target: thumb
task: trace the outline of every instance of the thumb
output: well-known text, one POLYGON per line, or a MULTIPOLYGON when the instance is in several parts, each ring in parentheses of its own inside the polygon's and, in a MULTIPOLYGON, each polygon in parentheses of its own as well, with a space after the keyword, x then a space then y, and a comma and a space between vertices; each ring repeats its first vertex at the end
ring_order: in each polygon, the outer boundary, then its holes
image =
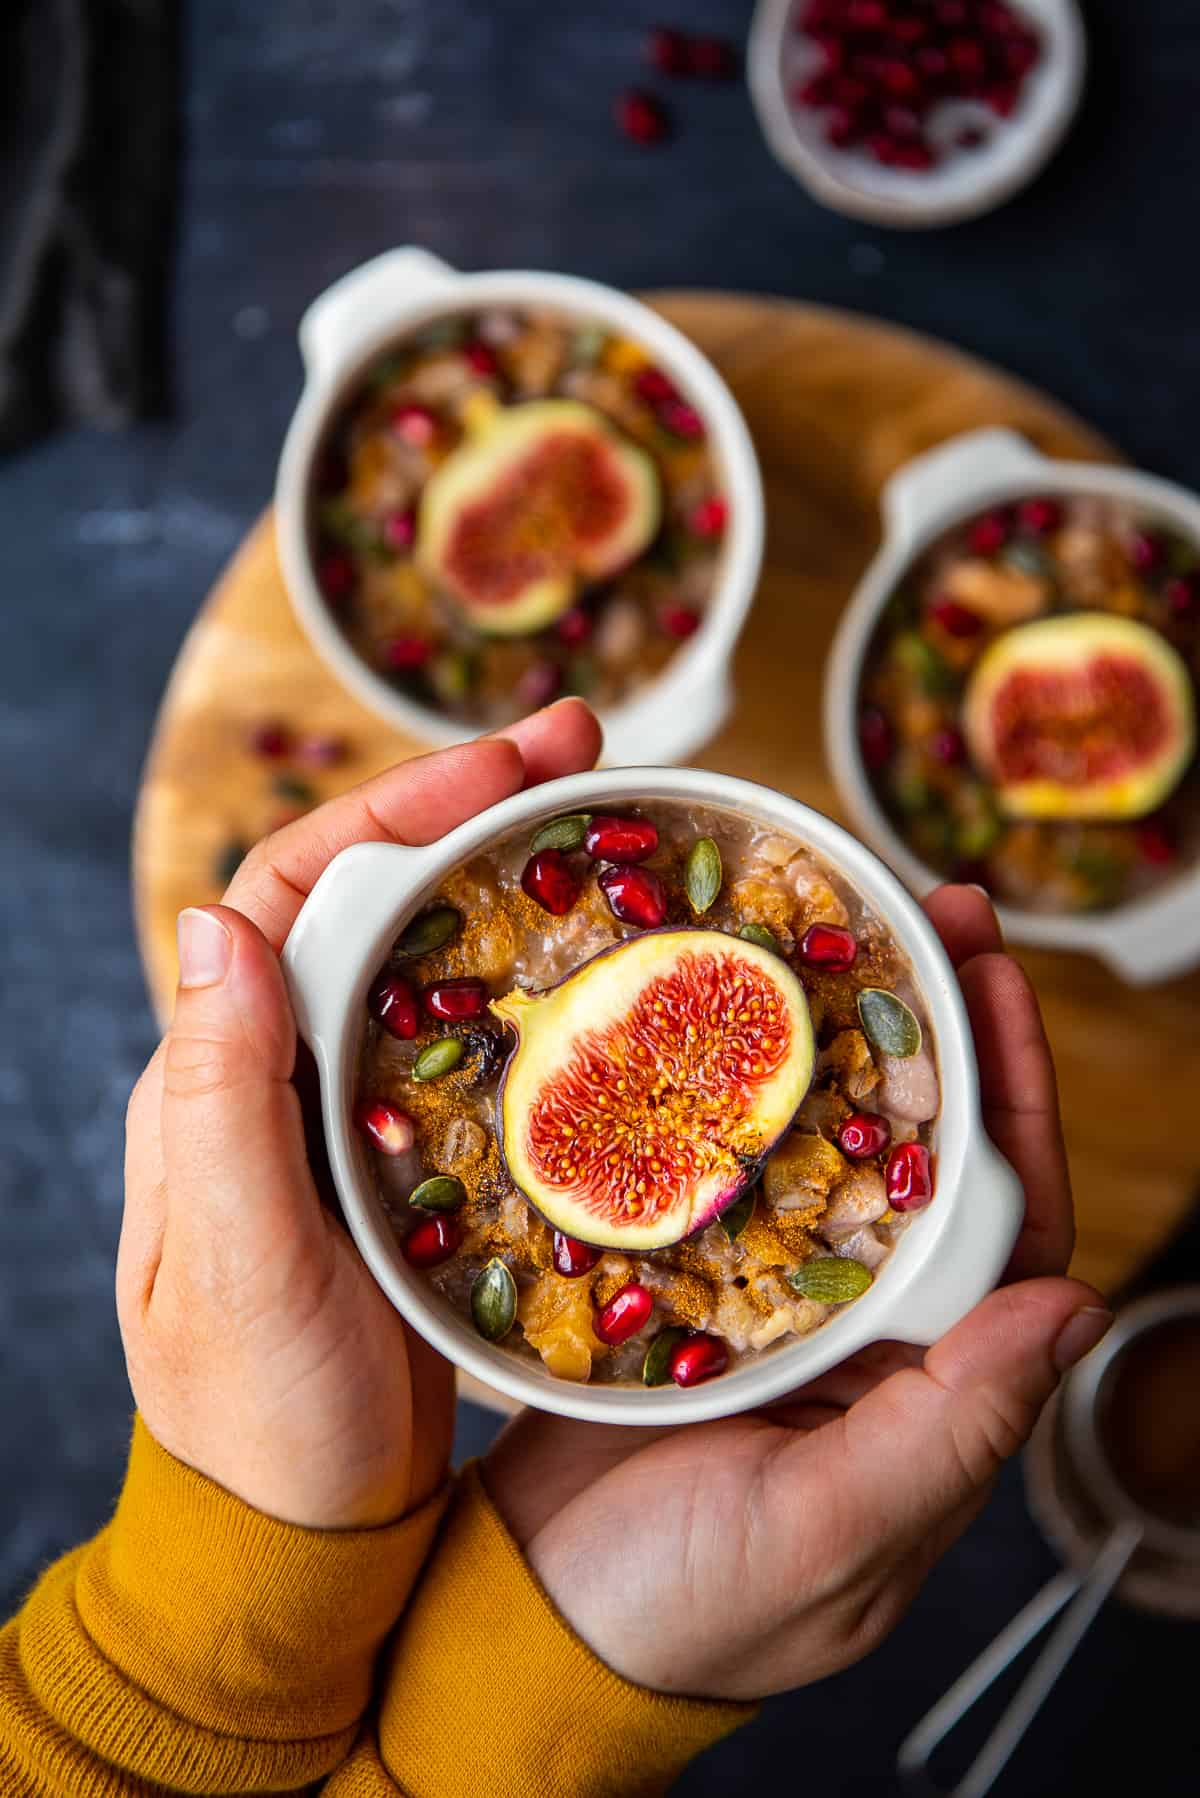
POLYGON ((275 1279, 287 1278, 287 1263, 307 1252, 321 1229, 319 1205, 306 1157, 300 1104, 291 1080, 296 1050, 295 1027, 279 962, 260 930, 235 910, 217 906, 181 912, 178 925, 180 974, 175 1013, 164 1047, 161 1129, 167 1196, 164 1260, 179 1252, 194 1275, 205 1271, 231 1290, 270 1269, 275 1279))

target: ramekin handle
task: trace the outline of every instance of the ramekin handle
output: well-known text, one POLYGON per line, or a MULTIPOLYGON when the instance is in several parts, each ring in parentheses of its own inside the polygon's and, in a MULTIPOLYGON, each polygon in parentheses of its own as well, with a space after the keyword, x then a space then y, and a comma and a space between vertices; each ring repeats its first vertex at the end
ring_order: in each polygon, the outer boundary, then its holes
POLYGON ((300 1034, 319 1056, 332 1049, 363 970, 373 970, 389 943, 396 921, 420 892, 430 860, 429 851, 387 844, 367 843, 347 847, 330 862, 308 896, 285 943, 281 959, 300 1034))
POLYGON ((1015 1171, 987 1140, 980 1123, 977 1140, 969 1150, 961 1190, 949 1228, 939 1236, 934 1257, 924 1270, 924 1280, 906 1300, 898 1336, 916 1345, 930 1347, 977 1305, 997 1284, 1011 1256, 1023 1222, 1025 1207, 1024 1191, 1015 1171))
POLYGON ((905 551, 919 542, 931 521, 951 510, 968 510, 973 502, 986 504, 990 495, 1012 481, 1035 478, 1045 459, 1018 434, 1006 429, 985 429, 961 435, 928 451, 901 467, 886 484, 882 497, 882 507, 888 539, 898 548, 905 551))
POLYGON ((416 307, 443 294, 457 280, 457 271, 433 254, 415 245, 388 251, 353 269, 332 284, 309 305, 299 324, 299 342, 308 377, 324 381, 334 376, 376 330, 396 321, 398 305, 416 307))

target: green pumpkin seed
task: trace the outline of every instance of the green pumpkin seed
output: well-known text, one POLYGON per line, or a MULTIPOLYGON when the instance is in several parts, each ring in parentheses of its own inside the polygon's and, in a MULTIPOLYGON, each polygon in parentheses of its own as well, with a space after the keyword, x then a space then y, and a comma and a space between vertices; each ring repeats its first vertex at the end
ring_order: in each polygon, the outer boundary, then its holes
POLYGON ((936 649, 916 630, 900 631, 893 640, 891 653, 909 678, 927 695, 936 696, 953 690, 955 682, 953 673, 936 649))
POLYGON ((454 1176, 438 1175, 424 1180, 409 1195, 407 1204, 422 1210, 443 1213, 453 1212, 459 1209, 465 1200, 466 1192, 463 1182, 454 1176))
POLYGON ((670 1359, 674 1348, 687 1337, 688 1331, 683 1327, 671 1326, 660 1330, 652 1340, 645 1354, 642 1370, 642 1380, 647 1387, 660 1386, 671 1382, 670 1359))
POLYGON ((420 1082, 430 1082, 445 1076, 459 1064, 465 1051, 465 1045, 459 1038, 447 1037, 433 1042, 422 1049, 415 1059, 412 1071, 414 1079, 420 1082))
POLYGON ((778 943, 772 932, 766 926, 752 922, 742 926, 738 933, 739 938, 753 943, 767 950, 778 953, 778 943))
POLYGON ((312 805, 317 797, 314 790, 308 783, 296 776, 289 774, 282 774, 272 784, 272 791, 276 796, 298 805, 312 805))
POLYGON ((422 913, 410 923, 399 938, 398 952, 407 957, 419 957, 445 947, 457 934, 462 924, 461 915, 452 906, 437 905, 422 913))
POLYGON ((752 1188, 746 1192, 720 1215, 719 1222, 731 1242, 737 1240, 750 1222, 756 1207, 756 1191, 752 1188))
POLYGON ((594 363, 599 357, 607 342, 607 334, 602 326, 590 324, 581 327, 573 334, 570 344, 570 355, 573 362, 586 365, 594 363))
POLYGON ((844 1304, 862 1295, 873 1283, 873 1274, 861 1263, 848 1258, 832 1256, 814 1258, 801 1264, 788 1278, 788 1284, 803 1296, 824 1304, 844 1304))
POLYGON ((857 1008, 863 1030, 872 1046, 884 1054, 899 1059, 910 1058, 918 1053, 922 1044, 921 1026, 911 1010, 897 995, 884 989, 864 988, 857 994, 857 1008))
POLYGON ((549 821, 539 828, 530 843, 530 853, 536 854, 543 850, 551 848, 564 852, 571 852, 582 847, 587 829, 593 819, 591 814, 582 813, 559 817, 549 821))
POLYGON ((694 843, 688 855, 685 870, 685 886, 688 898, 694 912, 699 915, 708 911, 720 891, 723 875, 720 853, 715 841, 705 836, 694 843))
POLYGON ((502 1339, 512 1327, 516 1317, 517 1293, 513 1276, 503 1261, 497 1257, 489 1261, 476 1278, 472 1286, 470 1299, 472 1316, 477 1331, 488 1341, 496 1342, 502 1339))
POLYGON ((1046 550, 1035 544, 1026 542, 1017 542, 1006 547, 1001 553, 1001 561, 1018 572, 1040 578, 1048 579, 1054 577, 1054 563, 1046 550))

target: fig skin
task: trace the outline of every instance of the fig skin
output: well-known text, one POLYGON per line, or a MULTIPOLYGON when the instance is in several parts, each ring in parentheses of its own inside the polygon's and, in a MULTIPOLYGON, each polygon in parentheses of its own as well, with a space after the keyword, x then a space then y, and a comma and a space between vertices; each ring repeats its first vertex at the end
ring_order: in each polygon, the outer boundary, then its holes
MULTIPOLYGON (((496 1099, 496 1134, 507 1176, 548 1225, 596 1248, 614 1248, 630 1253, 652 1252, 686 1239, 710 1225, 756 1181, 771 1153, 789 1130, 810 1086, 815 1064, 815 1050, 806 996, 798 977, 778 956, 728 933, 696 926, 665 927, 612 944, 536 995, 519 992, 493 1004, 492 1010, 515 1032, 516 1047, 508 1059, 496 1099), (701 1202, 691 1198, 648 1224, 608 1222, 569 1197, 546 1192, 515 1166, 505 1122, 509 1114, 510 1087, 526 1038, 519 1021, 521 1012, 587 976, 594 978, 598 965, 637 948, 664 941, 677 943, 680 956, 701 945, 746 960, 766 973, 787 1005, 793 1037, 790 1054, 770 1082, 777 1090, 793 1080, 784 1111, 764 1117, 766 1132, 751 1155, 730 1148, 729 1182, 719 1190, 705 1192, 701 1202)), ((670 971, 669 957, 655 970, 651 955, 647 973, 632 985, 631 1006, 650 979, 670 971)), ((564 1069, 550 1062, 533 1094, 546 1089, 564 1069)), ((757 1103, 765 1108, 768 1099, 760 1092, 757 1103)), ((628 1014, 617 1010, 610 1021, 628 1014)))

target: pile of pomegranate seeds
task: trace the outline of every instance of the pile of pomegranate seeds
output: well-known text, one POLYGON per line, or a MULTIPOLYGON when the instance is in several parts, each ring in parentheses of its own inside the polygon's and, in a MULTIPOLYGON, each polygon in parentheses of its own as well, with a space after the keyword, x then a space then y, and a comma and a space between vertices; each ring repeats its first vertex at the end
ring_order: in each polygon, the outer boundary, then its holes
MULTIPOLYGON (((680 29, 662 26, 652 31, 646 43, 646 59, 656 71, 669 77, 689 77, 712 81, 729 80, 737 74, 739 58, 734 47, 725 40, 709 36, 691 34, 680 29)), ((618 97, 613 111, 619 129, 634 142, 647 146, 661 143, 671 135, 672 123, 668 110, 658 96, 641 89, 630 89, 618 97)))
MULTIPOLYGON (((802 0, 796 15, 796 29, 820 49, 821 63, 791 94, 796 106, 826 112, 825 138, 834 149, 859 149, 883 165, 916 172, 933 168, 942 152, 929 131, 930 115, 943 102, 974 100, 1004 119, 1015 111, 1024 81, 1041 56, 1040 38, 1030 21, 1004 0, 802 0)), ((970 149, 987 139, 979 130, 965 129, 955 138, 955 148, 970 149)))

